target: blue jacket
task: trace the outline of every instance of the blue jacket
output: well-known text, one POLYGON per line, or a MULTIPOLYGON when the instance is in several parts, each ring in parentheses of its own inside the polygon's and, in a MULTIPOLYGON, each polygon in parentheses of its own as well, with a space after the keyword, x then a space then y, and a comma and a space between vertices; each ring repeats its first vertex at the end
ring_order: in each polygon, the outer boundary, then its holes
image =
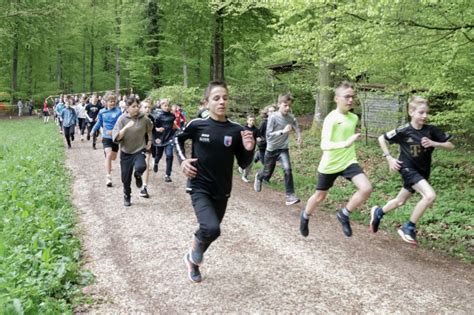
POLYGON ((69 127, 73 125, 77 125, 78 123, 78 119, 77 114, 74 108, 70 107, 66 107, 61 111, 60 116, 63 122, 63 126, 65 127, 69 127))
POLYGON ((119 107, 116 107, 109 109, 104 108, 99 111, 98 118, 96 123, 93 127, 91 132, 94 133, 100 128, 103 127, 102 138, 112 139, 112 131, 116 122, 122 113, 119 107))

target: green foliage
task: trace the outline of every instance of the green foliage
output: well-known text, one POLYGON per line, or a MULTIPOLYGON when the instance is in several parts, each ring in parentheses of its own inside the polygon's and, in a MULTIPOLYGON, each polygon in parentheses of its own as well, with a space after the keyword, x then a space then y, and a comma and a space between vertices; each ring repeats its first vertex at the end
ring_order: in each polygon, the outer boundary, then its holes
POLYGON ((166 98, 169 99, 171 104, 181 104, 187 113, 188 117, 195 117, 198 110, 198 106, 200 101, 203 97, 202 89, 195 87, 189 88, 185 88, 181 86, 165 86, 151 91, 150 91, 148 96, 155 102, 157 100, 166 98))
MULTIPOLYGON (((437 194, 437 198, 433 207, 427 209, 417 226, 420 246, 435 249, 469 262, 474 262, 474 217, 472 207, 474 196, 473 184, 474 180, 474 160, 469 149, 458 149, 454 151, 447 151, 440 149, 435 150, 430 181, 437 194)), ((370 218, 370 209, 375 205, 383 205, 396 196, 401 188, 402 182, 398 173, 389 172, 387 164, 381 154, 381 150, 375 140, 369 139, 368 145, 358 142, 358 160, 373 185, 374 190, 368 202, 352 215, 352 219, 368 226, 370 218)), ((319 146, 319 138, 314 137, 308 132, 304 132, 303 137, 304 142, 301 148, 297 148, 292 140, 290 150, 295 185, 297 195, 306 200, 314 193, 317 177, 317 169, 322 153, 319 146)), ((334 214, 336 208, 343 207, 355 190, 353 186, 349 181, 339 177, 329 192, 329 198, 323 203, 318 211, 327 211, 334 214)), ((419 194, 414 194, 407 204, 386 214, 381 223, 380 230, 385 231, 397 237, 396 228, 407 221, 415 205, 420 199, 419 194)), ((277 169, 272 180, 272 187, 283 189, 283 174, 277 169)))
POLYGON ((72 304, 80 295, 80 287, 92 278, 90 274, 80 270, 80 242, 74 234, 75 215, 70 200, 70 177, 64 166, 64 148, 55 128, 54 124, 44 125, 41 120, 30 119, 19 122, 3 120, 0 125, 0 137, 2 141, 0 149, 0 313, 54 314, 72 311, 72 304))

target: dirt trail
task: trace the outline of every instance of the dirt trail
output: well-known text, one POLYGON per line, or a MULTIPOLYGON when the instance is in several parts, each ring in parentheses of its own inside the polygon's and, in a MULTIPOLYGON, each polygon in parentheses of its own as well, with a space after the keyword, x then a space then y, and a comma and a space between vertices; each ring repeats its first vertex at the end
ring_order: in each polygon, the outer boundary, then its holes
POLYGON ((81 143, 76 140, 68 154, 67 164, 74 176, 73 196, 78 212, 87 268, 96 275, 96 283, 85 289, 98 303, 78 309, 80 313, 203 313, 275 313, 437 313, 474 314, 474 278, 473 267, 422 249, 413 247, 381 233, 370 235, 366 226, 353 225, 354 235, 351 239, 344 236, 333 214, 317 213, 310 223, 310 236, 305 239, 298 234, 299 206, 286 207, 283 203, 283 194, 266 188, 260 193, 254 193, 251 184, 245 184, 235 177, 233 192, 222 227, 222 235, 209 249, 202 268, 203 282, 195 285, 188 280, 182 258, 197 225, 189 197, 184 191, 185 179, 176 165, 172 183, 165 183, 163 179, 164 165, 160 165, 159 173, 151 173, 150 199, 139 198, 137 189, 133 187, 132 206, 126 209, 123 205, 118 159, 114 166, 113 177, 114 187, 106 188, 103 167, 103 153, 101 149, 93 151, 90 142, 81 143))

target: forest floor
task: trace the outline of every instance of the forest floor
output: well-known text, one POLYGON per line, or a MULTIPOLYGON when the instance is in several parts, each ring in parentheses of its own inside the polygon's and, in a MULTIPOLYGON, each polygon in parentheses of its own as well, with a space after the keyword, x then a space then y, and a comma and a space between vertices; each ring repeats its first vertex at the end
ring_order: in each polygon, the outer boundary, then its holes
POLYGON ((138 198, 138 191, 132 182, 132 207, 124 207, 118 157, 114 165, 112 189, 105 186, 104 158, 100 143, 97 150, 92 150, 90 142, 75 141, 67 153, 67 165, 73 174, 73 202, 78 211, 79 233, 83 243, 85 267, 96 276, 95 282, 83 290, 95 301, 77 308, 76 313, 110 314, 127 313, 305 313, 438 313, 474 314, 474 266, 410 245, 384 234, 369 234, 367 226, 353 224, 353 238, 345 237, 334 214, 319 212, 310 220, 310 235, 306 238, 301 236, 298 229, 301 204, 289 207, 284 205, 284 194, 265 187, 261 193, 254 192, 251 183, 244 183, 235 175, 233 191, 223 223, 221 237, 208 249, 202 269, 203 282, 198 284, 190 283, 183 258, 197 224, 189 196, 185 192, 185 177, 175 163, 172 183, 164 183, 164 160, 160 164, 159 172, 150 174, 151 179, 149 185, 150 199, 138 198))

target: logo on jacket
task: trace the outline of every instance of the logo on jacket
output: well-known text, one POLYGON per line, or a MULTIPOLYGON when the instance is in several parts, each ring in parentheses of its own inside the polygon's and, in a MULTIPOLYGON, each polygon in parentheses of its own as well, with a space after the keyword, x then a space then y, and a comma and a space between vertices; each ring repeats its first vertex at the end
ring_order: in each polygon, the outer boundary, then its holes
POLYGON ((232 136, 224 136, 224 144, 226 147, 230 147, 232 144, 232 136))

